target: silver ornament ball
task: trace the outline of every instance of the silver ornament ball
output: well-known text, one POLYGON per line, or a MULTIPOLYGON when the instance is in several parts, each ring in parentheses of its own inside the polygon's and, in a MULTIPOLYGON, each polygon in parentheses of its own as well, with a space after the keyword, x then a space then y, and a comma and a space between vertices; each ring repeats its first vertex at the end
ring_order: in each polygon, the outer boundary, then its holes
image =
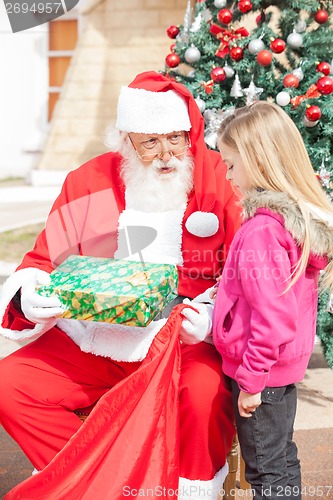
POLYGON ((197 104, 201 113, 203 113, 205 110, 206 105, 204 100, 198 97, 194 99, 197 104))
POLYGON ((302 35, 298 33, 294 32, 290 34, 289 34, 287 38, 287 43, 291 48, 296 49, 301 47, 303 42, 302 35))
POLYGON ((307 25, 305 21, 303 20, 299 20, 295 25, 295 31, 299 33, 301 33, 305 31, 307 27, 307 25))
POLYGON ((318 124, 319 120, 316 121, 312 121, 308 120, 306 116, 304 116, 303 121, 304 125, 309 128, 313 128, 314 127, 318 124))
POLYGON ((191 64, 199 61, 201 57, 201 54, 198 48, 194 46, 190 46, 185 52, 184 56, 186 61, 191 64))
POLYGON ((281 106, 285 106, 289 104, 290 102, 290 97, 289 93, 285 91, 282 91, 277 94, 275 99, 278 105, 281 106))
POLYGON ((296 69, 292 71, 292 75, 293 73, 298 79, 300 81, 304 78, 304 74, 301 68, 296 68, 296 69))
POLYGON ((227 0, 214 0, 214 6, 219 9, 221 9, 226 6, 227 2, 227 0))
POLYGON ((233 77, 235 73, 234 69, 230 66, 229 65, 225 65, 223 68, 225 72, 227 78, 229 78, 233 77))
POLYGON ((265 49, 265 47, 264 42, 260 39, 254 39, 250 41, 248 45, 248 49, 251 54, 254 55, 258 54, 260 51, 265 49))

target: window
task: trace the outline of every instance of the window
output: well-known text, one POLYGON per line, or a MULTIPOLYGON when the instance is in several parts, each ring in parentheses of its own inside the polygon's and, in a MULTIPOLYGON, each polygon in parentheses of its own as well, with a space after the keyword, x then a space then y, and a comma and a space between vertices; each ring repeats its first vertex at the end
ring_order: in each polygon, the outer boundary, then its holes
POLYGON ((53 111, 60 94, 67 70, 69 66, 76 44, 78 36, 78 23, 77 19, 71 19, 67 20, 57 20, 49 22, 49 41, 48 46, 49 50, 48 54, 49 70, 49 84, 48 107, 48 120, 51 120, 53 111))

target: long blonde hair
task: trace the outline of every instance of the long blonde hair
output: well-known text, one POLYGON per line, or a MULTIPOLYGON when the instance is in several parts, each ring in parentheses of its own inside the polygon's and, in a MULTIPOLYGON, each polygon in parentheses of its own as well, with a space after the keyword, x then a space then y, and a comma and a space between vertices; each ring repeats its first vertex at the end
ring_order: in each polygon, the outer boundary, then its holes
MULTIPOLYGON (((301 135, 291 118, 278 106, 267 101, 257 101, 251 105, 236 109, 234 113, 223 121, 218 134, 218 143, 221 150, 221 142, 239 153, 250 182, 254 187, 277 192, 285 192, 298 205, 304 219, 305 232, 301 258, 292 274, 292 280, 287 290, 295 283, 306 267, 311 249, 310 230, 310 213, 307 203, 312 204, 333 218, 333 207, 319 183, 312 166, 301 135)), ((331 263, 327 266, 322 286, 333 290, 333 264, 331 263)))

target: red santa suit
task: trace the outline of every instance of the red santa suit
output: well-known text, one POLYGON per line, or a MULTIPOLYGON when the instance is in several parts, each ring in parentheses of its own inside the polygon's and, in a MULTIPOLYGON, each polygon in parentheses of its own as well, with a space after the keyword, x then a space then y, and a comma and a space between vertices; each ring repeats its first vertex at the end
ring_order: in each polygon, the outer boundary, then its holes
MULTIPOLYGON (((27 253, 17 271, 6 281, 0 301, 1 333, 14 340, 33 338, 38 339, 0 362, 0 382, 7 395, 5 404, 0 405, 0 422, 19 444, 38 470, 51 471, 45 483, 42 473, 28 481, 40 484, 34 493, 40 498, 91 498, 102 489, 91 490, 91 496, 75 496, 73 489, 43 496, 41 485, 53 480, 60 486, 59 471, 72 466, 78 471, 77 452, 88 437, 74 411, 100 401, 85 424, 90 426, 92 433, 108 395, 108 408, 122 394, 132 394, 134 380, 140 380, 144 387, 145 371, 151 360, 164 355, 174 335, 164 333, 170 326, 166 319, 154 322, 146 328, 130 328, 91 322, 59 319, 52 324, 31 324, 21 312, 17 292, 38 268, 49 273, 70 254, 134 259, 133 251, 120 243, 122 232, 130 233, 136 226, 155 228, 157 237, 144 248, 138 248, 139 256, 147 261, 170 262, 177 264, 179 272, 179 295, 193 298, 214 284, 240 220, 239 206, 229 184, 225 179, 226 169, 218 153, 207 150, 203 138, 203 119, 193 97, 185 87, 157 73, 149 72, 140 75, 130 84, 131 88, 157 92, 176 91, 186 101, 191 124, 190 136, 194 167, 194 190, 190 193, 187 205, 168 212, 153 213, 135 210, 132 206, 120 173, 122 158, 120 154, 108 153, 93 159, 69 174, 52 208, 45 227, 37 239, 34 249, 27 253)), ((211 344, 202 342, 195 345, 182 345, 180 377, 176 385, 179 396, 179 427, 174 423, 174 440, 179 435, 179 448, 173 461, 171 449, 164 463, 171 460, 174 480, 175 474, 181 478, 179 485, 186 488, 196 484, 198 492, 203 485, 208 490, 221 488, 227 469, 225 465, 234 434, 231 398, 221 373, 219 355, 211 344)), ((177 341, 173 341, 172 354, 168 366, 174 366, 167 377, 160 375, 161 387, 174 379, 177 368, 177 341)), ((148 461, 157 456, 142 445, 139 453, 148 461)), ((101 479, 106 464, 100 464, 99 473, 92 476, 101 479)), ((174 486, 169 473, 162 481, 174 486)), ((174 319, 173 332, 180 328, 179 320, 174 319)), ((128 439, 135 441, 137 437, 127 434, 122 444, 128 439)), ((163 463, 162 447, 155 446, 163 463)), ((88 462, 88 456, 80 464, 80 471, 88 462)), ((82 477, 76 473, 76 481, 82 485, 82 477)), ((74 485, 72 475, 65 485, 74 485)), ((91 437, 93 447, 98 450, 97 442, 91 437)), ((168 391, 166 398, 176 400, 168 391)), ((163 422, 175 418, 175 412, 163 422)), ((151 435, 153 449, 156 436, 151 435)), ((110 472, 110 481, 117 485, 110 472)), ((114 494, 102 498, 117 498, 114 494)), ((112 405, 113 416, 118 414, 112 405)), ((178 497, 187 497, 186 491, 178 497)), ((147 402, 140 402, 147 409, 147 402)))

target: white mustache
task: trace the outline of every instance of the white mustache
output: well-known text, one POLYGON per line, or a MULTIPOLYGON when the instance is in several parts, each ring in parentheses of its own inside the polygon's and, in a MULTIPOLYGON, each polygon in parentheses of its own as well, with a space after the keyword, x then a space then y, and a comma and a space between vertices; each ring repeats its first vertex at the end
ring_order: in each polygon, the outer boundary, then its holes
POLYGON ((168 162, 165 162, 161 159, 157 159, 153 160, 152 164, 152 168, 159 170, 164 169, 162 168, 178 169, 181 167, 182 163, 179 159, 173 156, 168 162))

